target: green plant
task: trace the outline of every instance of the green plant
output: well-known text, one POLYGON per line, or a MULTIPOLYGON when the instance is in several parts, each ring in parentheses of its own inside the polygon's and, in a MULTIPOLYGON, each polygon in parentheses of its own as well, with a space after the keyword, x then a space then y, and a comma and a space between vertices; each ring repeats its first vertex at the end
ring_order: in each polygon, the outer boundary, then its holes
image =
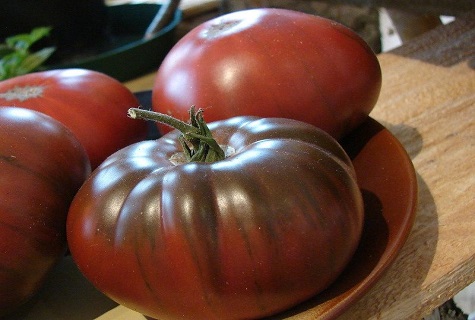
POLYGON ((0 44, 0 80, 3 80, 28 73, 33 71, 46 61, 53 53, 55 51, 55 47, 47 47, 34 52, 30 51, 32 45, 41 39, 49 35, 51 28, 49 27, 39 27, 34 29, 29 33, 15 35, 5 39, 5 42, 0 44))

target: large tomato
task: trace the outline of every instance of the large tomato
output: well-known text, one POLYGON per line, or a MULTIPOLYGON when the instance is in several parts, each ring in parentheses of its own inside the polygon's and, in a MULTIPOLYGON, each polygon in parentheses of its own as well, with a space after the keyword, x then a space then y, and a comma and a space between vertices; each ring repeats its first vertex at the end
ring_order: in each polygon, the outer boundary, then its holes
POLYGON ((137 107, 139 103, 134 94, 118 81, 102 73, 81 69, 64 69, 39 72, 20 76, 0 82, 0 105, 9 105, 31 109, 42 112, 58 120, 68 127, 76 136, 86 149, 93 168, 97 166, 108 156, 121 148, 145 138, 147 129, 144 123, 138 123, 127 118, 127 110, 131 107, 137 107))
MULTIPOLYGON (((362 201, 351 162, 336 141, 323 131, 306 123, 288 119, 261 119, 254 117, 239 117, 212 123, 209 127, 216 141, 229 154, 224 160, 201 162, 210 154, 197 162, 185 162, 178 132, 174 131, 155 141, 140 142, 125 148, 108 158, 85 183, 73 201, 68 217, 67 228, 68 241, 72 255, 80 269, 95 286, 117 302, 157 319, 245 319, 263 317, 288 308, 318 293, 333 282, 350 260, 359 242, 363 220, 362 201)), ((199 143, 204 149, 212 144, 199 143)), ((200 148, 194 155, 203 155, 200 148)))
POLYGON ((64 125, 50 117, 38 112, 22 108, 0 107, 0 317, 26 301, 39 289, 49 271, 64 254, 66 249, 65 225, 69 206, 76 192, 89 174, 91 169, 86 152, 78 140, 64 125))
MULTIPOLYGON (((153 89, 153 109, 186 120, 188 108, 192 105, 205 109, 207 120, 212 121, 242 115, 290 118, 310 123, 323 129, 338 139, 361 123, 374 107, 379 95, 381 84, 381 71, 377 58, 366 43, 353 31, 333 21, 316 16, 290 10, 265 8, 236 12, 213 19, 198 26, 182 38, 169 52, 157 72, 153 89)), ((160 126, 162 132, 170 131, 166 126, 160 126)))

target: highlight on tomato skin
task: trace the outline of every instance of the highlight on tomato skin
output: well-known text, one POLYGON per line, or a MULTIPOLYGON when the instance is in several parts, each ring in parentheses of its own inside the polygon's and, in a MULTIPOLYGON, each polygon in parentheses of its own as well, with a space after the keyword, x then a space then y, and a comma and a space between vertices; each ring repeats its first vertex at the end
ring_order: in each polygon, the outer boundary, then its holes
POLYGON ((13 105, 42 112, 61 122, 73 132, 86 149, 93 169, 95 168, 111 154, 128 145, 145 139, 147 135, 147 127, 144 122, 132 121, 127 117, 127 108, 139 106, 139 102, 136 96, 123 84, 117 80, 103 73, 84 69, 70 68, 36 72, 19 76, 0 82, 0 104, 7 105, 13 105))
POLYGON ((0 106, 0 273, 0 317, 14 311, 34 296, 42 286, 46 278, 60 259, 64 256, 67 247, 65 229, 69 206, 74 196, 91 171, 90 163, 86 151, 71 131, 59 122, 44 114, 32 110, 8 106, 0 106))
POLYGON ((238 117, 207 124, 211 134, 218 145, 230 147, 234 152, 223 160, 212 162, 190 162, 177 165, 169 160, 183 151, 183 137, 202 138, 200 133, 188 135, 175 130, 157 140, 139 142, 116 152, 97 168, 74 198, 68 215, 67 236, 72 256, 81 271, 98 289, 117 302, 150 317, 160 319, 248 319, 265 317, 287 309, 319 293, 333 283, 351 259, 361 236, 363 221, 363 203, 351 161, 336 140, 323 131, 309 124, 294 120, 279 118, 238 117))
MULTIPOLYGON (((191 104, 204 109, 209 122, 244 115, 290 118, 310 123, 326 131, 338 140, 351 131, 364 121, 377 102, 381 87, 381 69, 377 58, 368 45, 353 31, 334 21, 313 15, 282 9, 261 8, 230 13, 202 23, 180 39, 167 55, 158 70, 154 80, 152 100, 153 110, 167 114, 186 121, 191 104)), ((158 124, 161 133, 169 132, 171 128, 158 124)))

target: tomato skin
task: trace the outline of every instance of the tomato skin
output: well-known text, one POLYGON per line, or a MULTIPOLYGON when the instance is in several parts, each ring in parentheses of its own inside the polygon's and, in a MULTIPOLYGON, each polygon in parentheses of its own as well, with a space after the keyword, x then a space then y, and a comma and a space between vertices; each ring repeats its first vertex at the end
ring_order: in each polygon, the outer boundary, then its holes
POLYGON ((93 168, 97 167, 107 156, 128 145, 142 140, 146 137, 147 131, 146 124, 131 120, 127 116, 127 108, 139 106, 139 102, 132 92, 118 81, 105 74, 94 71, 82 69, 58 69, 33 73, 20 76, 0 82, 0 105, 9 105, 26 108, 42 112, 58 120, 68 127, 77 137, 86 149, 93 168), (28 98, 15 94, 21 88, 31 93, 28 98))
MULTIPOLYGON (((171 115, 183 120, 187 120, 187 112, 191 105, 205 109, 207 121, 213 121, 243 115, 289 118, 307 122, 323 129, 338 139, 359 125, 372 110, 378 98, 381 86, 381 72, 378 60, 367 44, 353 31, 333 21, 307 14, 283 9, 264 8, 236 12, 213 19, 198 26, 182 38, 169 52, 157 72, 154 84, 152 101, 154 110, 171 115)), ((169 132, 168 127, 159 124, 161 132, 169 132)))
POLYGON ((72 133, 62 124, 50 117, 38 112, 22 108, 0 107, 0 114, 0 286, 0 316, 12 311, 31 297, 39 289, 48 273, 65 252, 66 246, 65 224, 69 205, 77 191, 91 171, 90 164, 85 150, 72 133))
POLYGON ((155 141, 141 142, 122 149, 107 159, 84 184, 71 205, 67 223, 68 241, 72 256, 82 272, 97 288, 119 303, 156 319, 246 319, 267 316, 288 308, 316 294, 332 283, 349 261, 359 241, 363 222, 362 200, 350 160, 334 139, 314 126, 288 119, 260 119, 253 117, 240 117, 208 124, 217 142, 235 149, 235 154, 215 163, 191 163, 174 166, 169 158, 181 150, 176 130, 155 141))

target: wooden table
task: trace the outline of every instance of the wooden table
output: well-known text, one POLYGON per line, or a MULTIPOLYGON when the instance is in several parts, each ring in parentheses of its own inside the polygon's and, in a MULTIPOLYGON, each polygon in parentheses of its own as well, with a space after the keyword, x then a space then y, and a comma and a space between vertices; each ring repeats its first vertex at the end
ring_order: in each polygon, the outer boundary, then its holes
MULTIPOLYGON (((340 318, 344 320, 365 319, 379 319, 390 320, 413 319, 419 320, 475 280, 475 51, 475 11, 457 18, 453 23, 435 29, 395 50, 379 55, 383 76, 382 92, 378 103, 371 115, 385 126, 402 142, 413 162, 418 176, 419 192, 418 211, 413 229, 405 245, 392 266, 370 291, 340 318)), ((39 295, 12 319, 19 320, 93 320, 144 320, 143 316, 122 306, 118 306, 98 292, 81 276, 71 260, 67 258, 58 266, 58 270, 39 295)), ((151 90, 154 74, 150 74, 126 83, 132 91, 151 90)))
MULTIPOLYGON (((383 85, 379 101, 371 115, 386 126, 402 143, 413 161, 418 176, 419 192, 418 212, 412 232, 398 258, 382 279, 357 303, 340 318, 349 320, 360 319, 420 319, 475 280, 475 11, 457 18, 453 23, 433 30, 395 50, 379 55, 383 76, 383 85)), ((151 74, 127 83, 128 87, 135 91, 150 89, 155 75, 151 74)), ((99 319, 118 319, 116 315, 129 312, 125 308, 119 307, 99 319)), ((143 319, 139 316, 134 318, 128 315, 125 319, 143 319)))

